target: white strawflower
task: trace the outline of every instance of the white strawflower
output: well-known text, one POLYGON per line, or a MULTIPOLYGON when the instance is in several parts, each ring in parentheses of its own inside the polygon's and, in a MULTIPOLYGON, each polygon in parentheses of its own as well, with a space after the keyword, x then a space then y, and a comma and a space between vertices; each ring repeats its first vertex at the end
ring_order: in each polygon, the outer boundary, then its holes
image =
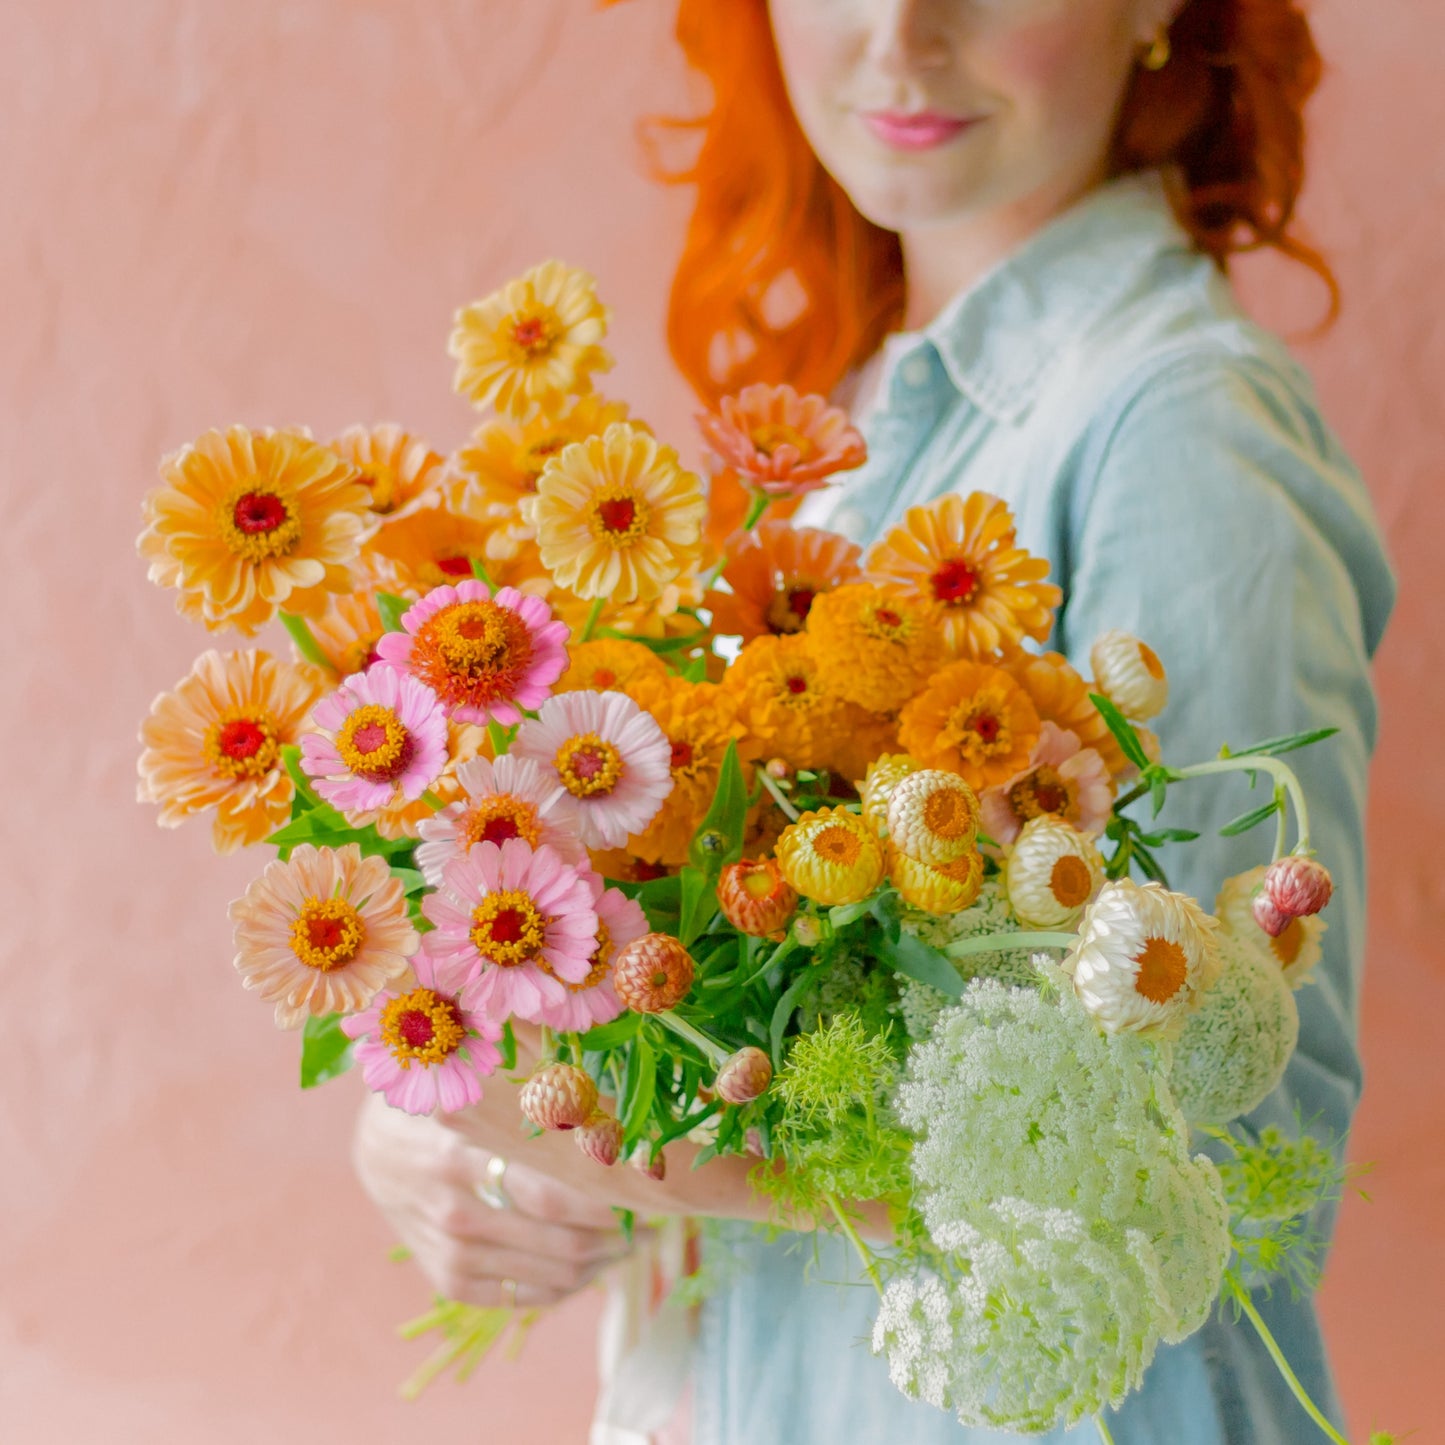
POLYGON ((888 799, 886 816, 889 839, 900 853, 919 863, 939 867, 959 862, 974 853, 979 816, 979 801, 970 786, 958 775, 937 769, 925 769, 901 777, 888 799))
POLYGON ((1107 883, 1082 915, 1078 940, 1067 952, 1062 965, 1083 1004, 1108 1031, 1154 1032, 1167 1037, 1177 1033, 1185 1015, 1220 972, 1215 920, 1192 899, 1151 882, 1141 885, 1124 878, 1107 883))
POLYGON ((1141 640, 1124 631, 1113 629, 1103 633, 1094 642, 1090 656, 1096 690, 1106 696, 1128 719, 1142 721, 1158 716, 1168 702, 1169 690, 1165 669, 1156 654, 1141 640))
POLYGON ((1199 1006, 1188 1015, 1174 1049, 1169 1083, 1186 1118, 1194 1125, 1222 1125, 1256 1108, 1279 1083, 1298 1041, 1299 1018, 1294 998, 1282 974, 1263 950, 1245 945, 1233 937, 1225 937, 1221 950, 1224 966, 1221 976, 1204 994, 1199 1006))
POLYGON ((1043 815, 1028 820, 1008 854, 1004 867, 1005 886, 1010 905, 1022 924, 1030 928, 1057 929, 1071 926, 1105 882, 1104 860, 1091 840, 1057 816, 1043 815))
POLYGON ((1276 937, 1272 937, 1259 927, 1252 910, 1253 898, 1263 885, 1267 867, 1261 866, 1227 879, 1220 890, 1214 905, 1222 936, 1226 934, 1272 959, 1279 967, 1287 984, 1296 990, 1314 981, 1313 972, 1322 957, 1321 939, 1329 924, 1317 915, 1293 917, 1276 937))

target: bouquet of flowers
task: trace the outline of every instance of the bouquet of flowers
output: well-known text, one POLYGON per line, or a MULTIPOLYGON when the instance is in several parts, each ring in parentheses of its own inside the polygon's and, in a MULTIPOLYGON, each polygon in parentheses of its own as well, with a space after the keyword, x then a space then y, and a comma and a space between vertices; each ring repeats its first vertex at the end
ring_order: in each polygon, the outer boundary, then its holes
MULTIPOLYGON (((742 529, 713 547, 704 482, 623 405, 595 393, 608 315, 589 276, 553 260, 457 313, 457 388, 488 415, 449 458, 396 426, 355 427, 323 446, 302 429, 211 431, 164 460, 139 545, 153 578, 211 632, 283 623, 296 654, 208 650, 143 723, 140 792, 167 825, 210 811, 218 851, 265 842, 278 851, 231 910, 240 980, 301 1035, 303 1086, 359 1064, 367 1085, 409 1113, 462 1110, 516 1062, 519 1025, 540 1042, 520 1103, 533 1130, 567 1130, 599 1168, 627 1160, 658 1173, 674 1140, 700 1143, 696 1161, 743 1153, 779 1224, 836 1229, 852 1240, 881 1296, 872 1342, 899 1389, 976 1424, 1028 1432, 1104 1415, 1138 1385, 1158 1346, 1196 1331, 1222 1296, 1267 1334, 1247 1291, 1272 1276, 1308 1288, 1315 1258, 1307 1219, 1342 1182, 1332 1155, 1309 1137, 1229 1128, 1276 1087, 1297 1041, 1296 990, 1318 959, 1331 876, 1311 854, 1307 805, 1283 756, 1327 732, 1270 740, 1186 766, 1163 761, 1147 724, 1168 700, 1166 668, 1141 639, 1111 631, 1095 642, 1088 681, 1046 644, 1061 597, 1044 561, 1019 548, 1005 503, 981 492, 914 509, 871 550, 764 514, 865 460, 864 442, 841 410, 785 386, 751 386, 701 419, 716 486, 742 486, 751 500, 742 529), (1225 832, 1277 822, 1274 862, 1225 881, 1212 913, 1169 887, 1156 852, 1195 836, 1153 822, 1169 790, 1229 770, 1267 781, 1267 800, 1225 832), (870 1249, 856 1225, 862 1201, 886 1204, 893 1245, 870 1249)), ((423 1323, 448 1335, 440 1363, 474 1364, 511 1316, 443 1302, 423 1323)))

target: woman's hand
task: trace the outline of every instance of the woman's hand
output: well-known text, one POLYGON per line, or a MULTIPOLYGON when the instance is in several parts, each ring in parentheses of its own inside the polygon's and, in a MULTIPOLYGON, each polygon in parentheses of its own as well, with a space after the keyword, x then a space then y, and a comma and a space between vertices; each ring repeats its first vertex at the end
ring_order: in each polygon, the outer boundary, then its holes
POLYGON ((353 1144, 353 1162, 362 1184, 436 1290, 449 1299, 482 1306, 513 1304, 524 1307, 551 1305, 586 1286, 600 1271, 629 1252, 617 1219, 607 1203, 537 1171, 514 1156, 526 1152, 525 1142, 512 1132, 519 1149, 508 1154, 503 1188, 513 1207, 500 1210, 484 1203, 475 1190, 485 1180, 489 1153, 437 1119, 411 1116, 391 1107, 378 1095, 370 1096, 359 1118, 353 1144))

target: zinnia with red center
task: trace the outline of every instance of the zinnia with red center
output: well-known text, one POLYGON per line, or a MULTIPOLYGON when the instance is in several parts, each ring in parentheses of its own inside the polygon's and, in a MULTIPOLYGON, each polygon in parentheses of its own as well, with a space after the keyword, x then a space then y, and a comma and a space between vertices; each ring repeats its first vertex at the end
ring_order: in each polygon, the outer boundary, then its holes
POLYGON ((1063 592, 1045 581, 1050 564, 1014 545, 1014 521, 1004 501, 977 491, 964 498, 952 493, 929 505, 909 509, 902 523, 869 551, 864 568, 867 580, 895 588, 923 604, 941 629, 953 654, 979 660, 1014 651, 1025 637, 1041 642, 1047 639, 1063 592))
POLYGON ((226 654, 211 650, 198 657, 190 673, 170 692, 157 696, 139 733, 144 749, 138 761, 138 799, 160 804, 159 824, 172 828, 197 812, 214 808, 213 845, 220 854, 259 842, 286 821, 295 789, 281 761, 281 747, 300 742, 309 712, 322 686, 319 670, 291 665, 257 649, 226 654))
POLYGON ((370 528, 369 495, 353 466, 300 431, 254 431, 235 425, 224 432, 212 430, 161 462, 162 484, 144 498, 145 529, 136 543, 154 583, 178 589, 177 610, 214 631, 232 626, 251 636, 281 608, 310 616, 324 610, 328 594, 347 590, 364 533, 370 528))
POLYGON ((564 790, 560 805, 583 844, 589 848, 621 848, 630 834, 640 834, 647 828, 672 790, 671 745, 656 720, 622 693, 586 691, 556 695, 519 728, 510 755, 534 759, 564 790))
POLYGON ((493 596, 481 581, 467 579, 454 586, 436 587, 400 618, 404 631, 384 634, 376 649, 382 663, 414 675, 438 696, 449 715, 456 721, 514 723, 545 700, 566 667, 567 625, 555 619, 546 603, 505 586, 493 596))
POLYGON ((337 850, 300 843, 287 861, 272 861, 229 910, 235 925, 236 965, 244 986, 274 1004, 277 1027, 296 1028, 309 1016, 364 1009, 379 990, 403 976, 420 940, 408 918, 402 886, 381 857, 363 857, 356 843, 337 850))
POLYGON ((1105 829, 1112 809, 1115 787, 1102 757, 1094 748, 1081 748, 1078 737, 1048 720, 1042 722, 1038 741, 1031 754, 1028 767, 996 786, 986 789, 980 799, 983 828, 997 844, 1011 844, 1031 818, 1047 815, 1058 817, 1082 833, 1095 837, 1105 829))
POLYGON ((547 844, 569 863, 587 864, 587 853, 568 824, 565 810, 558 806, 563 790, 559 782, 534 761, 510 753, 493 760, 478 757, 460 766, 456 775, 465 797, 420 823, 421 840, 415 855, 416 865, 432 887, 440 886, 446 863, 484 842, 498 845, 517 837, 534 848, 547 844))
POLYGON ((624 1011, 613 984, 612 965, 618 950, 649 932, 649 925, 640 905, 618 890, 607 888, 597 874, 587 874, 599 920, 596 947, 591 956, 589 973, 581 981, 565 983, 566 997, 560 1002, 543 1006, 540 1022, 558 1031, 583 1032, 596 1025, 612 1021, 624 1011))
POLYGON ((540 1022, 544 1006, 559 1004, 566 996, 566 983, 580 983, 588 977, 597 941, 598 917, 586 869, 567 863, 546 844, 534 849, 519 838, 499 844, 484 842, 446 865, 440 890, 426 896, 421 907, 435 928, 427 937, 427 950, 436 959, 459 960, 481 971, 470 997, 493 1018, 516 1016, 540 1022))
POLYGON ((379 665, 352 677, 315 707, 313 714, 315 729, 302 738, 301 768, 313 779, 317 793, 343 814, 384 807, 400 799, 418 800, 437 778, 447 762, 447 716, 436 695, 410 675, 379 665))
POLYGON ((712 613, 712 631, 720 636, 739 635, 745 640, 764 635, 789 635, 803 631, 815 597, 858 578, 860 549, 837 534, 814 528, 795 528, 784 521, 764 521, 752 532, 734 534, 723 547, 728 560, 721 575, 730 591, 710 590, 703 603, 712 613))
POLYGON ((724 466, 734 469, 745 483, 771 497, 794 498, 822 487, 833 474, 861 466, 867 459, 867 445, 842 409, 831 406, 821 394, 799 395, 791 386, 756 384, 746 387, 735 397, 723 397, 717 413, 699 413, 696 421, 724 466))
POLYGON ((475 1002, 477 983, 474 966, 463 961, 438 959, 423 950, 414 959, 415 988, 381 993, 366 1011, 341 1020, 341 1029, 356 1042, 355 1057, 369 1088, 384 1095, 389 1105, 415 1115, 455 1111, 482 1099, 482 1080, 496 1071, 501 1059, 496 1044, 503 1031, 475 1002))

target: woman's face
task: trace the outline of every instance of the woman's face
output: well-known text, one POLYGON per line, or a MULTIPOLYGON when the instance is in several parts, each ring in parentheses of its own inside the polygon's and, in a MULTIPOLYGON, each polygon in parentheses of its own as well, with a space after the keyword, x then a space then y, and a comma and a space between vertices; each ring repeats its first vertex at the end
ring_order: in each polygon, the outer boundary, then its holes
POLYGON ((1061 206, 1102 176, 1119 106, 1140 52, 1179 7, 1168 0, 769 0, 771 21, 783 74, 797 119, 819 159, 867 218, 892 231, 919 229, 1021 205, 1061 206))

